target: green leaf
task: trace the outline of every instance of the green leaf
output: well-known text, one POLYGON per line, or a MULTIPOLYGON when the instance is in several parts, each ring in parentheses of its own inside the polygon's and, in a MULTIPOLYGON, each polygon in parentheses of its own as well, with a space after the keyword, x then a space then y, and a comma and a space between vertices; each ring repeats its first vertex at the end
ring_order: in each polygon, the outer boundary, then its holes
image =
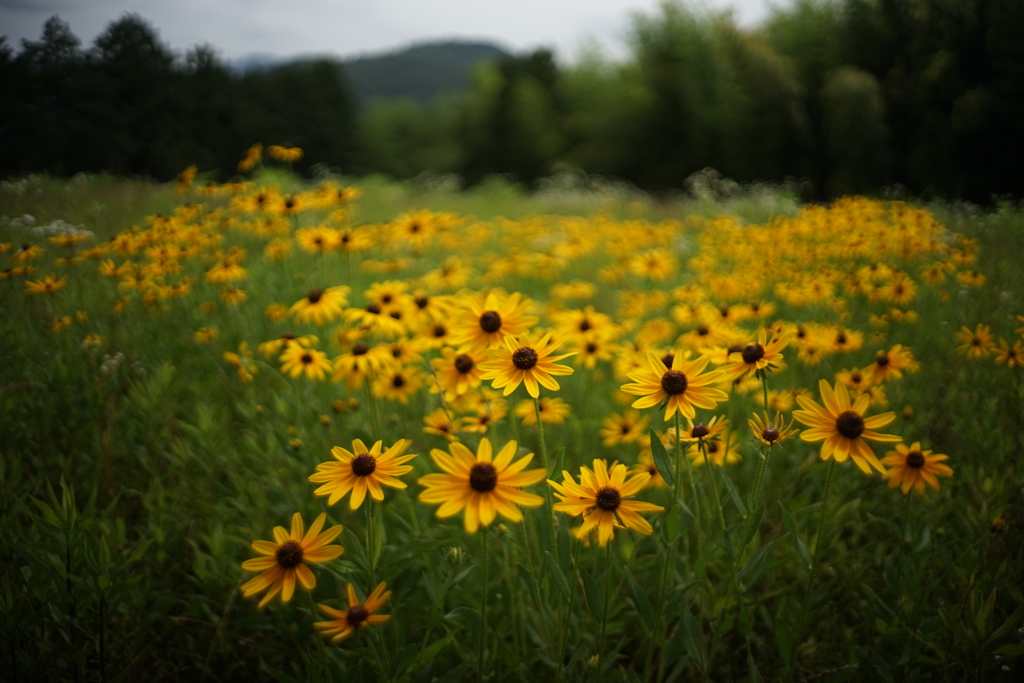
POLYGON ((472 632, 479 633, 481 626, 481 620, 480 613, 474 608, 463 606, 454 609, 444 616, 445 620, 451 623, 461 623, 469 627, 472 632))
POLYGON ((396 651, 392 656, 388 676, 388 680, 394 680, 398 674, 404 672, 415 662, 417 655, 417 647, 413 644, 408 644, 403 648, 396 651))
POLYGON ((668 544, 673 544, 678 539, 680 526, 680 516, 682 513, 680 506, 673 506, 666 514, 665 520, 663 526, 663 530, 664 536, 668 544))
POLYGON ((748 522, 748 530, 745 538, 741 539, 740 550, 740 554, 747 547, 756 534, 762 520, 764 511, 764 504, 761 504, 753 513, 748 522))
POLYGON ((745 517, 747 514, 747 509, 742 500, 737 488, 729 476, 724 467, 718 467, 718 471, 723 478, 730 497, 739 511, 741 515, 745 517))
POLYGON ((737 575, 737 580, 745 582, 747 591, 755 582, 764 569, 770 559, 771 551, 774 545, 780 538, 762 546, 753 554, 744 567, 737 575))
POLYGON ((553 462, 554 468, 551 474, 563 472, 564 466, 565 446, 561 446, 555 453, 555 456, 553 462))
POLYGON ((669 488, 674 488, 675 484, 675 474, 672 463, 663 444, 653 428, 650 431, 650 440, 653 458, 657 469, 659 473, 665 481, 669 488))
POLYGON ((681 616, 680 629, 683 633, 683 642, 689 656, 697 665, 701 672, 706 671, 706 650, 702 631, 699 623, 685 604, 680 609, 681 616))
POLYGON ((633 576, 628 566, 624 566, 624 572, 628 582, 634 595, 634 604, 641 619, 647 628, 649 632, 654 633, 654 620, 653 611, 649 600, 646 594, 633 576))
POLYGON ((568 600, 571 594, 570 585, 561 569, 559 568, 556 560, 549 552, 545 551, 545 562, 548 566, 548 572, 555 586, 564 599, 568 600))
POLYGON ((601 590, 597 583, 585 568, 581 567, 579 571, 583 580, 585 591, 585 596, 591 612, 595 619, 599 621, 602 617, 604 613, 603 604, 603 595, 601 590))
POLYGON ((800 538, 794 521, 792 517, 781 501, 779 501, 779 507, 782 513, 783 523, 788 533, 794 538, 798 553, 805 564, 808 569, 812 564, 812 558, 806 546, 800 538))
POLYGON ((751 683, 763 683, 763 679, 757 667, 750 649, 748 648, 747 654, 748 666, 750 674, 749 679, 751 683))
POLYGON ((784 619, 780 618, 776 620, 775 629, 776 638, 780 654, 788 669, 792 669, 793 665, 795 652, 794 647, 794 635, 792 630, 788 623, 784 619))
POLYGON ((421 665, 425 665, 431 661, 445 649, 451 642, 453 635, 449 634, 447 637, 440 639, 423 649, 420 655, 420 659, 421 665))

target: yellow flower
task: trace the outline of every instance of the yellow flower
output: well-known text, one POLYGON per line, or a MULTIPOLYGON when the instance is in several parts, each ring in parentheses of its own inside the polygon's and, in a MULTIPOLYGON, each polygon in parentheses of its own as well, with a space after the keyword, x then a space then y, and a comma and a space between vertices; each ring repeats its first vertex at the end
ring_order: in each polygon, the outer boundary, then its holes
POLYGON ((681 353, 673 354, 671 369, 655 353, 648 353, 648 366, 627 375, 634 382, 621 387, 624 392, 641 397, 632 404, 633 408, 642 409, 654 406, 668 398, 664 421, 670 420, 677 412, 691 420, 695 415, 695 408, 714 409, 717 404, 728 399, 728 395, 723 391, 707 386, 720 378, 720 370, 702 374, 710 360, 704 355, 692 361, 686 361, 681 353))
POLYGON ((635 443, 644 437, 650 421, 649 417, 640 415, 639 411, 632 408, 620 414, 614 413, 604 418, 602 422, 603 428, 598 432, 603 440, 603 445, 610 447, 625 443, 635 443))
POLYGON ((580 481, 578 485, 569 472, 564 471, 562 484, 548 480, 560 502, 555 504, 553 509, 574 516, 583 516, 583 522, 578 532, 580 537, 597 528, 599 545, 604 547, 613 537, 615 527, 627 527, 649 536, 653 530, 649 522, 637 513, 642 512, 661 511, 662 507, 642 501, 626 500, 640 491, 649 482, 650 474, 645 472, 637 474, 626 481, 627 470, 624 464, 616 464, 609 474, 605 460, 594 459, 592 470, 583 465, 580 469, 580 481))
POLYGON ((986 357, 992 353, 993 347, 993 337, 990 326, 978 324, 973 332, 965 326, 962 326, 960 331, 956 333, 957 339, 962 343, 956 350, 965 354, 968 359, 974 359, 986 357))
POLYGON ((350 288, 342 286, 327 288, 316 288, 309 291, 307 295, 294 304, 288 312, 294 314, 295 322, 300 323, 312 321, 319 326, 333 320, 342 314, 342 310, 348 303, 347 298, 350 288))
POLYGON ((889 412, 865 419, 864 414, 871 402, 870 396, 861 394, 851 406, 849 392, 845 386, 837 382, 834 389, 825 379, 819 381, 819 389, 825 406, 803 396, 798 396, 797 401, 803 410, 794 411, 793 415, 801 423, 812 428, 801 432, 800 439, 809 442, 823 441, 820 456, 824 461, 833 457, 839 462, 844 462, 849 455, 863 472, 870 474, 872 467, 883 474, 885 470, 864 439, 882 442, 898 442, 902 440, 901 436, 882 434, 873 430, 887 425, 895 419, 895 412, 889 412))
POLYGON ((450 517, 465 509, 464 524, 466 532, 475 533, 480 525, 489 526, 499 513, 511 522, 522 521, 522 514, 517 506, 540 506, 544 502, 540 496, 521 489, 541 481, 547 473, 544 469, 524 470, 534 457, 531 453, 512 463, 518 444, 514 440, 505 445, 492 460, 492 445, 486 437, 480 440, 476 455, 461 443, 452 443, 449 447, 450 455, 438 449, 431 450, 431 457, 444 474, 431 474, 420 478, 419 483, 427 489, 420 494, 420 501, 430 504, 441 504, 436 513, 439 518, 450 517))
POLYGON ((508 397, 522 382, 532 398, 539 398, 539 384, 552 391, 558 391, 560 386, 553 376, 567 376, 573 374, 573 368, 555 363, 574 354, 570 353, 557 356, 550 355, 561 343, 552 343, 550 332, 536 342, 531 341, 529 334, 524 334, 517 338, 507 335, 501 348, 488 350, 487 354, 489 359, 480 366, 483 371, 481 379, 492 379, 492 387, 496 389, 504 388, 504 395, 508 397))
POLYGON ((1024 347, 1018 339, 1012 347, 1003 339, 1000 339, 999 346, 994 363, 1001 364, 1005 363, 1008 367, 1013 368, 1018 366, 1024 363, 1024 347))
POLYGON ((25 292, 31 294, 53 294, 63 288, 67 282, 67 275, 57 280, 52 274, 46 276, 44 280, 38 281, 26 281, 25 292))
POLYGON ((361 439, 352 441, 352 451, 339 447, 334 447, 331 452, 337 462, 327 462, 317 465, 317 473, 309 476, 309 482, 324 484, 313 492, 318 496, 329 496, 328 505, 333 505, 350 492, 350 509, 359 509, 368 491, 374 500, 383 501, 384 495, 381 484, 400 489, 408 488, 406 484, 397 478, 413 470, 412 466, 403 464, 418 456, 416 454, 402 455, 411 441, 402 439, 382 453, 382 441, 378 441, 369 450, 361 439))
POLYGON ((396 401, 407 405, 409 397, 421 388, 424 383, 424 375, 417 367, 405 368, 398 366, 391 366, 383 369, 372 384, 372 392, 375 397, 396 401))
POLYGON ((879 350, 872 364, 864 368, 863 372, 868 376, 871 384, 882 384, 896 378, 902 378, 904 370, 909 371, 916 371, 920 366, 915 360, 910 349, 897 344, 888 351, 879 350))
POLYGON ((291 344, 281 355, 279 359, 282 364, 281 373, 288 373, 293 379, 304 373, 307 378, 322 381, 326 378, 326 373, 332 370, 333 366, 326 353, 310 348, 305 348, 298 344, 291 344))
POLYGON ((423 432, 439 436, 449 441, 455 441, 459 439, 455 434, 456 426, 450 418, 446 410, 442 408, 438 408, 423 418, 424 425, 423 432))
MULTIPOLYGON (((571 412, 571 407, 559 398, 542 397, 538 399, 538 406, 542 422, 552 424, 562 424, 571 412)), ((514 407, 514 414, 521 419, 524 426, 533 426, 537 425, 535 405, 531 399, 525 399, 514 407)))
POLYGON ((242 569, 249 572, 263 572, 240 587, 244 596, 249 597, 270 587, 258 606, 263 607, 280 591, 282 600, 285 604, 292 599, 297 579, 308 591, 316 586, 316 578, 305 563, 321 563, 336 559, 344 553, 344 547, 329 544, 344 530, 339 524, 321 533, 327 515, 321 512, 308 531, 304 535, 304 525, 300 512, 292 516, 290 532, 279 526, 274 528, 274 542, 258 540, 253 542, 252 549, 264 556, 242 562, 242 569))
MULTIPOLYGON (((707 462, 720 466, 741 461, 741 457, 737 449, 739 444, 732 438, 731 432, 723 431, 719 438, 709 439, 704 439, 703 443, 706 454, 707 462)), ((695 467, 705 465, 705 453, 701 451, 701 443, 697 442, 690 446, 687 452, 687 456, 695 467)))
POLYGON ((538 317, 525 315, 531 304, 530 299, 523 299, 518 292, 507 296, 492 291, 483 297, 473 297, 467 303, 467 308, 460 322, 453 329, 451 343, 456 346, 468 345, 476 348, 499 347, 507 335, 521 335, 538 322, 538 317))
POLYGON ((889 480, 888 484, 891 489, 901 484, 902 494, 907 494, 912 486, 919 495, 924 493, 926 484, 935 490, 941 489, 935 476, 950 477, 954 471, 942 462, 948 460, 948 456, 943 454, 933 454, 931 450, 922 450, 920 442, 915 442, 909 447, 901 443, 897 445, 895 451, 890 451, 881 461, 883 465, 892 468, 885 472, 883 477, 889 480))
POLYGON ((722 369, 723 377, 734 379, 753 375, 758 372, 777 369, 783 367, 783 357, 781 352, 789 343, 793 335, 792 331, 777 332, 772 335, 771 342, 767 341, 767 330, 762 327, 759 332, 758 341, 745 346, 738 353, 730 354, 730 362, 722 369))
POLYGON ((206 343, 218 337, 218 328, 214 326, 202 327, 194 334, 195 341, 199 343, 206 343))
POLYGON ((326 616, 334 618, 330 620, 314 623, 314 627, 320 630, 323 637, 330 637, 333 643, 339 643, 353 634, 359 629, 375 624, 384 623, 390 619, 390 615, 380 615, 374 614, 390 597, 391 591, 385 591, 386 582, 381 582, 363 604, 359 603, 353 584, 347 584, 347 595, 349 607, 346 611, 338 610, 322 604, 318 605, 319 610, 326 616))
POLYGON ((748 420, 748 424, 755 437, 763 444, 767 446, 774 446, 799 433, 800 430, 794 429, 792 419, 787 427, 781 412, 777 412, 774 420, 770 420, 767 413, 764 413, 763 419, 756 413, 748 420))
POLYGON ((460 396, 480 386, 482 372, 480 365, 486 360, 483 353, 467 348, 460 351, 445 347, 442 351, 443 358, 437 358, 430 361, 434 371, 436 382, 431 388, 432 393, 444 392, 446 396, 460 396))

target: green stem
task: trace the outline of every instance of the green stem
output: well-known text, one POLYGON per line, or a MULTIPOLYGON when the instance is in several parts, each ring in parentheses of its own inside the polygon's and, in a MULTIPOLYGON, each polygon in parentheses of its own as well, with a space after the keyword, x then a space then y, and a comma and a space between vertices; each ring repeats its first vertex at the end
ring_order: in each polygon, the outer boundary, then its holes
MULTIPOLYGON (((549 463, 543 425, 539 405, 539 397, 533 397, 538 433, 539 443, 543 467, 549 476, 553 476, 549 463)), ((552 549, 556 542, 556 530, 551 499, 551 486, 543 486, 545 500, 546 512, 550 526, 550 542, 552 549)), ((514 415, 511 419, 515 420, 514 415)))
POLYGON ((814 550, 805 597, 801 609, 796 636, 794 640, 794 646, 799 648, 804 627, 804 623, 813 588, 816 569, 818 565, 821 548, 823 544, 828 500, 837 461, 832 457, 827 475, 814 550))
MULTIPOLYGON (((705 441, 701 440, 699 445, 708 474, 711 488, 712 488, 716 505, 719 521, 722 528, 723 538, 727 533, 727 529, 724 518, 724 515, 721 503, 720 496, 714 476, 714 471, 708 457, 705 441)), ((726 452, 728 449, 728 442, 725 445, 726 452)))
POLYGON ((481 543, 482 547, 482 589, 480 613, 481 617, 481 630, 479 642, 478 663, 478 677, 480 681, 484 681, 484 669, 485 653, 487 633, 487 610, 488 558, 488 532, 486 526, 482 531, 481 543))
POLYGON ((605 576, 605 585, 603 607, 603 613, 601 622, 599 638, 597 642, 598 656, 598 679, 599 683, 603 681, 604 663, 604 644, 609 610, 611 599, 612 551, 612 545, 610 540, 606 547, 605 562, 606 569, 605 576))
POLYGON ((915 489, 912 486, 907 493, 903 517, 898 555, 898 560, 896 584, 896 599, 899 603, 901 596, 901 585, 904 560, 904 554, 903 549, 906 542, 906 535, 911 505, 911 500, 915 489))
MULTIPOLYGON (((748 503, 748 507, 747 516, 744 523, 741 540, 746 540, 750 531, 750 527, 753 523, 753 514, 760 502, 763 480, 766 471, 772 448, 771 446, 767 446, 767 450, 761 449, 759 453, 761 461, 755 479, 755 483, 753 491, 748 503)), ((741 561, 745 546, 737 549, 736 564, 734 568, 734 572, 739 570, 739 562, 741 561)))
POLYGON ((366 546, 370 583, 369 591, 373 591, 377 584, 375 574, 375 563, 376 559, 373 552, 374 537, 373 514, 372 510, 373 504, 372 499, 368 498, 365 502, 366 512, 366 546))
POLYGON ((571 575, 573 579, 570 583, 570 595, 568 604, 568 608, 562 620, 559 637, 558 662, 558 669, 556 680, 561 682, 564 672, 564 666, 565 650, 567 639, 569 622, 571 618, 578 581, 575 575, 576 569, 578 565, 578 558, 580 549, 582 542, 577 540, 574 546, 572 558, 572 564, 570 569, 573 573, 571 575))
POLYGON ((768 399, 769 395, 767 377, 767 372, 763 370, 758 372, 761 374, 762 384, 763 389, 764 411, 766 418, 770 412, 768 399))
POLYGON ((535 606, 540 616, 540 625, 545 644, 550 645, 551 641, 547 629, 547 621, 544 617, 543 612, 543 607, 538 601, 542 599, 536 575, 532 558, 532 551, 529 539, 527 522, 524 514, 521 524, 523 534, 523 547, 526 554, 528 572, 530 577, 532 594, 531 597, 537 604, 535 606))

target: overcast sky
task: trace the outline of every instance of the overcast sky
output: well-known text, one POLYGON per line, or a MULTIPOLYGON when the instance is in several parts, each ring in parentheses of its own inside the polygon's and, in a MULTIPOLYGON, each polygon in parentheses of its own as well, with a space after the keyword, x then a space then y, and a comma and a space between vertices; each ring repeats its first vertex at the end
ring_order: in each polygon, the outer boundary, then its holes
MULTIPOLYGON (((313 53, 330 53, 347 56, 385 51, 417 42, 452 38, 489 40, 516 51, 542 46, 553 47, 561 60, 572 60, 586 39, 596 39, 610 56, 617 57, 626 53, 623 40, 632 11, 655 12, 661 0, 159 0, 0 0, 0 32, 17 51, 23 38, 38 39, 46 18, 59 13, 86 46, 113 20, 127 12, 138 13, 156 27, 164 41, 180 51, 202 42, 215 46, 227 60, 260 53, 284 56, 313 53)), ((754 26, 767 16, 770 5, 787 5, 791 0, 700 0, 705 6, 717 9, 732 8, 740 25, 754 26)))

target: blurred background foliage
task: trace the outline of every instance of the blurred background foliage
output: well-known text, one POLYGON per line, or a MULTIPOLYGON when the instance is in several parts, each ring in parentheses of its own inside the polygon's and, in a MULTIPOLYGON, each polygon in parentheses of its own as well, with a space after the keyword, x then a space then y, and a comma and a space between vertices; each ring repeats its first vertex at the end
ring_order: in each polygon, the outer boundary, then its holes
POLYGON ((512 56, 481 44, 462 45, 462 57, 436 46, 416 48, 385 61, 313 59, 243 68, 229 66, 207 45, 176 56, 142 18, 129 14, 115 21, 86 50, 60 18, 49 19, 38 42, 24 41, 20 51, 0 42, 0 70, 7 102, 0 110, 0 174, 11 175, 42 171, 60 174, 101 171, 166 179, 193 163, 228 180, 242 151, 252 142, 290 143, 306 150, 300 172, 318 164, 354 174, 382 173, 403 180, 427 171, 456 174, 471 184, 498 173, 532 186, 560 163, 621 179, 653 192, 679 191, 686 176, 709 166, 738 181, 806 178, 804 199, 820 199, 901 184, 913 194, 989 202, 993 195, 1020 194, 1024 187, 1019 161, 1024 151, 1024 4, 1016 0, 795 0, 753 31, 738 27, 731 16, 668 1, 652 14, 635 13, 628 31, 629 55, 617 63, 590 49, 570 64, 558 64, 548 50, 512 56), (466 88, 451 76, 469 56, 477 62, 466 88), (423 84, 435 74, 441 94, 423 84))

